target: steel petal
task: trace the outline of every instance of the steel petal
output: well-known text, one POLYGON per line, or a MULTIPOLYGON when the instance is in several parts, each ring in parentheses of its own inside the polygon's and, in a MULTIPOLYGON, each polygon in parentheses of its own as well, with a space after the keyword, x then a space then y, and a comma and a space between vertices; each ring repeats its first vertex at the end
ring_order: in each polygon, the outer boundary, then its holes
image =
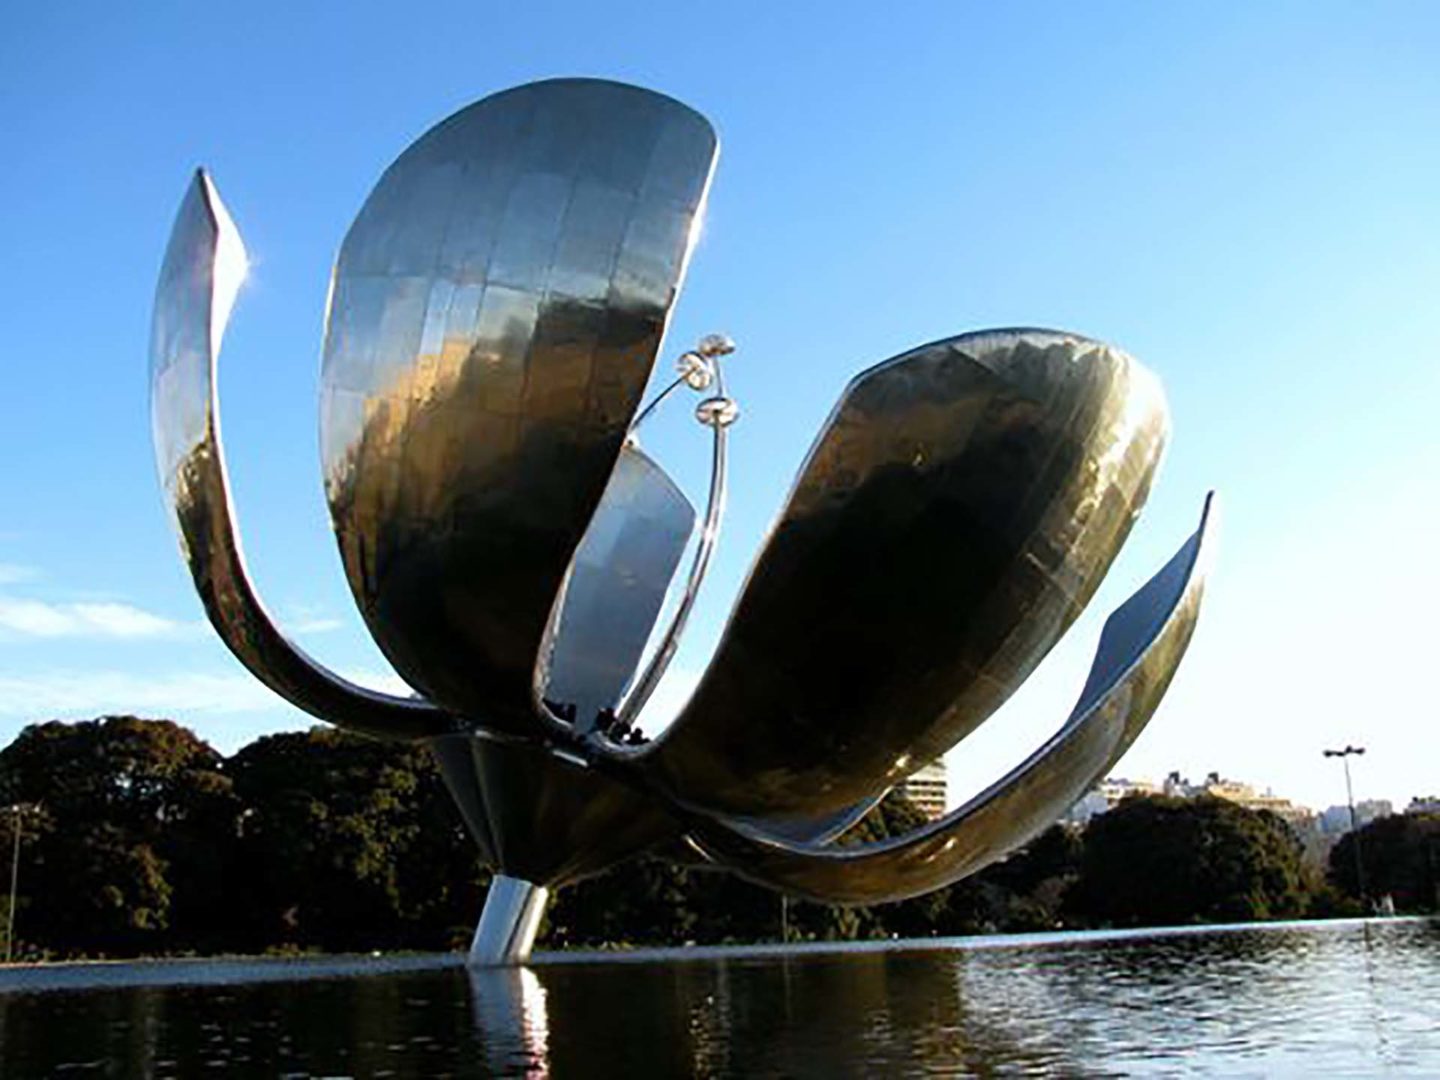
POLYGON ((251 585, 234 520, 220 435, 215 375, 220 342, 245 269, 245 252, 239 236, 208 175, 198 171, 177 214, 157 289, 152 326, 150 382, 153 438, 160 478, 189 570, 211 623, 235 656, 268 687, 301 709, 338 726, 381 737, 418 738, 452 729, 449 717, 426 702, 381 694, 352 684, 313 661, 279 631, 251 585))
POLYGON ((634 764, 673 798, 703 813, 770 820, 777 829, 823 818, 875 796, 970 733, 1020 685, 1080 612, 1119 551, 1146 497, 1166 440, 1168 417, 1158 381, 1128 355, 1101 343, 1050 330, 971 333, 915 349, 864 373, 850 385, 805 464, 787 505, 751 575, 710 667, 680 719, 634 764))
POLYGON ((637 88, 596 80, 566 79, 521 86, 470 105, 423 135, 387 170, 346 236, 335 270, 327 323, 321 416, 327 494, 350 586, 375 639, 399 672, 431 699, 479 724, 523 735, 539 730, 532 706, 533 673, 557 593, 614 468, 678 291, 717 151, 714 133, 702 116, 669 98, 637 88))
POLYGON ((1161 571, 1111 615, 1105 626, 1090 675, 1072 713, 1060 731, 1025 762, 961 808, 910 834, 883 842, 851 848, 794 845, 747 836, 718 823, 697 825, 690 835, 693 843, 710 858, 759 883, 827 902, 878 903, 919 895, 961 879, 1012 851, 1043 830, 1107 774, 1145 727, 1168 687, 1190 641, 1199 614, 1219 516, 1213 493, 1207 500, 1200 526, 1161 571))
POLYGON ((543 699, 576 707, 575 729, 588 733, 599 709, 615 709, 634 675, 693 527, 696 512, 668 475, 636 445, 626 446, 574 559, 542 655, 546 661, 537 672, 537 691, 543 699))

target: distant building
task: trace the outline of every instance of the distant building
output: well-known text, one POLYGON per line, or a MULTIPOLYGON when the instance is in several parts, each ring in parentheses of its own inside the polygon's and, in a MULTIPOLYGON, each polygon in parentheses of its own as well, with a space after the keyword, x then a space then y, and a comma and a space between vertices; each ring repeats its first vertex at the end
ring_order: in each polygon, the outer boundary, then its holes
POLYGON ((1160 794, 1162 790, 1150 781, 1121 778, 1107 778, 1073 805, 1061 819, 1063 823, 1075 825, 1087 825, 1091 819, 1112 809, 1125 798, 1131 796, 1148 796, 1160 794))
POLYGON ((923 767, 896 786, 896 791, 905 797, 931 819, 938 818, 947 811, 947 775, 944 760, 940 758, 923 767))
POLYGON ((1195 786, 1177 770, 1168 774, 1162 786, 1163 794, 1170 797, 1190 798, 1200 793, 1202 789, 1195 786))
MULTIPOLYGON (((1319 814, 1319 829, 1324 835, 1337 836, 1350 831, 1351 825, 1350 810, 1348 805, 1334 805, 1319 814)), ((1393 806, 1390 800, 1363 800, 1355 804, 1355 825, 1362 827, 1379 818, 1393 814, 1393 806)))
POLYGON ((1268 790, 1261 792, 1248 783, 1223 778, 1215 771, 1208 775, 1204 784, 1199 787, 1195 794, 1225 799, 1252 810, 1264 810, 1275 814, 1297 828, 1309 827, 1315 816, 1312 811, 1268 790))
POLYGON ((1092 818, 1108 811, 1110 804, 1098 788, 1089 792, 1073 805, 1060 820, 1063 825, 1087 826, 1092 818))
MULTIPOLYGON (((1062 820, 1070 824, 1085 825, 1094 817, 1113 808, 1126 797, 1163 795, 1174 798, 1193 798, 1205 796, 1224 799, 1254 810, 1266 810, 1279 816, 1302 834, 1316 829, 1316 818, 1312 811, 1268 790, 1261 792, 1248 783, 1222 778, 1217 772, 1210 773, 1202 784, 1193 783, 1178 771, 1172 771, 1160 786, 1145 780, 1108 778, 1071 807, 1062 820)), ((1381 800, 1373 801, 1377 817, 1389 812, 1389 804, 1381 800)), ((1357 817, 1361 808, 1357 803, 1357 817)))
POLYGON ((1107 778, 1101 782, 1097 790, 1105 799, 1110 809, 1126 798, 1132 796, 1150 796, 1161 794, 1161 789, 1148 780, 1133 780, 1125 778, 1107 778))
POLYGON ((1332 805, 1318 815, 1318 822, 1321 833, 1328 836, 1337 836, 1349 831, 1351 826, 1348 806, 1340 805, 1332 805))
POLYGON ((1440 796, 1434 795, 1427 796, 1414 796, 1405 810, 1405 814, 1440 814, 1440 796))

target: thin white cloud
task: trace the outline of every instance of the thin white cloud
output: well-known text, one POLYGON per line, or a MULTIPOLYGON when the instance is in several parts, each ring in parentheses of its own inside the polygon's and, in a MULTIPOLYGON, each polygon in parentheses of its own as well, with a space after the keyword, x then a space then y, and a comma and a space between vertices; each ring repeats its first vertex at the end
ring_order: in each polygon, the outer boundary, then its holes
POLYGON ((284 632, 296 635, 310 635, 331 632, 341 628, 344 624, 342 620, 330 614, 321 606, 312 604, 292 602, 281 606, 279 623, 284 632))
POLYGON ((299 635, 308 635, 333 631, 342 627, 342 621, 334 618, 316 617, 287 623, 285 628, 288 632, 299 635))
MULTIPOLYGON (((198 715, 272 714, 277 710, 293 711, 291 706, 243 670, 220 673, 172 672, 146 675, 116 670, 53 669, 39 672, 16 673, 0 672, 0 716, 32 721, 50 719, 85 719, 108 714, 133 714, 181 718, 198 715)), ((410 689, 395 675, 366 670, 345 672, 345 677, 361 685, 400 695, 409 695, 410 689)))
MULTIPOLYGON (((44 671, 14 672, 0 671, 0 717, 17 717, 24 720, 84 720, 92 717, 130 713, 165 717, 226 716, 298 711, 246 671, 207 672, 173 671, 150 675, 128 671, 52 668, 44 671)), ((411 690, 397 675, 378 671, 346 671, 343 676, 352 682, 401 697, 409 696, 411 690)))
POLYGON ((19 584, 36 580, 40 575, 36 568, 18 564, 0 562, 0 585, 19 584))
POLYGON ((109 602, 105 603, 77 603, 70 606, 70 614, 84 626, 101 635, 119 637, 146 637, 173 633, 189 628, 183 624, 127 604, 109 602))
POLYGON ((190 631, 193 627, 128 604, 113 602, 54 603, 31 599, 0 597, 0 630, 27 637, 50 638, 79 637, 142 638, 173 635, 190 631))
POLYGON ((168 716, 201 713, 226 714, 247 713, 284 707, 279 698, 248 674, 242 672, 219 674, 180 672, 150 676, 112 670, 59 670, 22 674, 0 673, 0 714, 29 720, 87 718, 100 715, 130 713, 168 716))
POLYGON ((393 671, 382 672, 366 669, 349 669, 338 672, 341 677, 362 687, 379 692, 401 697, 412 697, 415 690, 393 671))

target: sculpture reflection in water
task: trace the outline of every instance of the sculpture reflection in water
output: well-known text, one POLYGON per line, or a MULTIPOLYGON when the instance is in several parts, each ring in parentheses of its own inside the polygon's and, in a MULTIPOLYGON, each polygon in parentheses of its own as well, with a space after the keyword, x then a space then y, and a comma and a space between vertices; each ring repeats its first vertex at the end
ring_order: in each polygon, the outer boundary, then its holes
POLYGON ((523 967, 475 966, 468 969, 468 980, 475 1031, 484 1050, 486 1070, 492 1075, 548 1075, 550 1056, 546 991, 532 969, 523 967))
POLYGON ((1200 607, 1214 514, 1211 504, 1177 555, 1107 621, 1092 671, 1068 720, 1032 757, 972 801, 912 834, 860 847, 832 843, 901 779, 957 744, 1006 701, 1080 613, 1122 545, 1148 493, 1167 435, 1167 411, 1157 379, 1120 350, 1073 334, 1033 329, 969 333, 910 350, 855 377, 817 438, 694 695, 668 728, 648 741, 638 734, 707 568, 725 499, 727 436, 739 409, 726 392, 722 359, 734 345, 714 335, 683 355, 675 382, 705 394, 695 413, 712 440, 712 481, 697 540, 693 507, 639 443, 640 405, 701 218, 717 149, 712 127, 694 111, 653 92, 596 80, 557 80, 514 88, 469 106, 426 133, 387 169, 343 241, 333 274, 324 344, 321 438, 325 488, 348 581, 369 631, 415 696, 389 696, 353 685, 310 659, 279 630, 254 591, 241 554, 222 455, 215 389, 216 352, 246 266, 244 248, 209 176, 198 173, 179 210, 158 287, 152 336, 152 410, 158 466, 196 587, 215 629, 243 664, 276 693, 319 718, 372 737, 427 741, 495 880, 471 953, 476 965, 524 961, 550 890, 677 840, 716 865, 794 895, 863 904, 932 891, 1005 855, 1051 822, 1111 768, 1153 714, 1186 648, 1200 607), (671 584, 693 543, 683 583, 671 584))

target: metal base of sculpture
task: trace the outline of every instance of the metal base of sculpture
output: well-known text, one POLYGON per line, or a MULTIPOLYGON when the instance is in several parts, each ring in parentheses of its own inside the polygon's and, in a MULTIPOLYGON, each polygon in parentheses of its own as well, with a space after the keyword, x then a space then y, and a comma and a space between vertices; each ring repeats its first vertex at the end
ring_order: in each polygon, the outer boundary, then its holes
POLYGON ((549 889, 501 874, 492 879, 467 959, 468 965, 479 967, 508 966, 525 963, 529 958, 549 896, 549 889))
POLYGON ((967 804, 907 835, 860 846, 832 842, 893 786, 966 738, 1019 687, 1092 597, 1144 505, 1169 432, 1159 381, 1123 351, 1072 333, 1025 328, 961 334, 902 353, 854 378, 817 439, 691 699, 666 731, 645 736, 646 703, 671 659, 710 562, 726 498, 727 433, 739 414, 720 364, 735 344, 712 334, 681 356, 675 380, 640 407, 699 224, 716 157, 716 135, 702 116, 661 94, 598 80, 562 79, 520 87, 479 101, 430 130, 388 168, 343 241, 332 278, 322 369, 321 442, 325 488, 346 574, 368 629, 415 696, 391 696, 355 686, 313 661, 283 635, 258 598, 242 558, 220 439, 215 383, 219 344, 246 266, 243 244, 208 175, 198 173, 178 212, 157 290, 151 348, 151 402, 157 461, 185 556, 210 621, 237 658, 273 691, 312 715, 368 736, 428 742, 494 882, 470 955, 474 964, 518 964, 528 955, 549 891, 676 840, 751 881, 826 902, 870 903, 923 894, 984 867, 1039 833, 1109 771, 1151 718, 1182 657, 1199 614, 1216 520, 1213 498, 1179 553, 1107 621, 1093 667, 1071 715, 1033 756, 967 804), (640 445, 638 426, 673 390, 705 393, 694 412, 712 441, 711 485, 697 540, 691 503, 640 445), (694 548, 682 583, 671 585, 688 545, 694 548))

